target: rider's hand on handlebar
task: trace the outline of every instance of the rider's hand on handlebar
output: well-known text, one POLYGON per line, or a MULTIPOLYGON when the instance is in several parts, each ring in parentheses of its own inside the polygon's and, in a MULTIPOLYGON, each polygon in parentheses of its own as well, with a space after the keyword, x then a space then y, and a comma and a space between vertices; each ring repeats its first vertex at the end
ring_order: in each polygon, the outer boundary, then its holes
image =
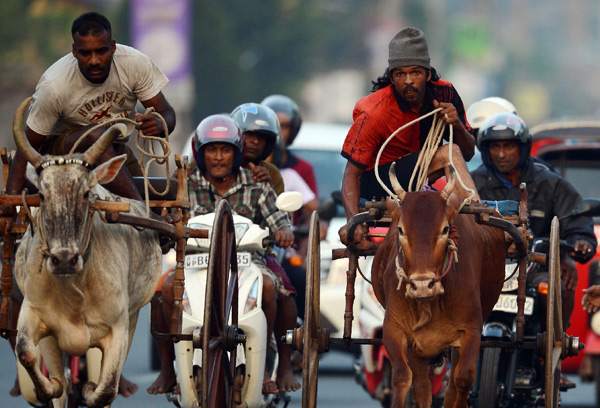
POLYGON ((275 234, 275 240, 281 248, 287 248, 291 247, 294 243, 294 236, 292 231, 289 226, 282 226, 275 234))
POLYGON ((575 251, 569 253, 570 256, 578 262, 585 263, 591 259, 595 254, 595 248, 588 242, 584 240, 579 240, 575 242, 574 247, 575 251))
POLYGON ((582 299, 582 305, 584 310, 590 313, 597 311, 600 307, 600 285, 594 285, 587 289, 582 289, 585 294, 582 299))

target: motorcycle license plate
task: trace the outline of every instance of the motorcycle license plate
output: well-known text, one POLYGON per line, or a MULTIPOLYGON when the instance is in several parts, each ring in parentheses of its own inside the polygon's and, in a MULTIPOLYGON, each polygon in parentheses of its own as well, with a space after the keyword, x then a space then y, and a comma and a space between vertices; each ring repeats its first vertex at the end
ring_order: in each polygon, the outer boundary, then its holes
MULTIPOLYGON (((517 295, 509 294, 501 294, 493 310, 517 314, 517 295)), ((524 315, 530 315, 533 313, 534 299, 531 297, 526 297, 524 315)))
MULTIPOLYGON (((209 254, 201 254, 185 255, 185 268, 204 268, 208 267, 209 254)), ((249 267, 251 264, 251 252, 237 252, 237 262, 239 267, 249 267)))

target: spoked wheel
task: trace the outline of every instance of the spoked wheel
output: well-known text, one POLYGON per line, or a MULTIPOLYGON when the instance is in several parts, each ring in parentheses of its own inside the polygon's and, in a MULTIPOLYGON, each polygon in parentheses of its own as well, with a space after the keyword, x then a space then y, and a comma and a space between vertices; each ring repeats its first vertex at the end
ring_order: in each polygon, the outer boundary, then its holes
POLYGON ((558 407, 559 388, 561 373, 561 356, 563 348, 562 308, 561 301, 560 259, 559 244, 559 225, 557 217, 553 217, 551 227, 549 256, 547 310, 545 360, 545 408, 552 408, 558 407))
POLYGON ((232 408, 234 404, 233 397, 238 331, 238 272, 235 233, 231 210, 227 201, 221 200, 217 208, 211 238, 205 298, 205 307, 202 333, 201 408, 232 408))
POLYGON ((327 347, 322 339, 323 334, 328 335, 320 327, 320 251, 319 218, 315 210, 311 216, 308 242, 307 265, 307 277, 305 305, 305 316, 303 332, 303 366, 302 391, 302 408, 312 408, 316 407, 318 380, 319 354, 327 347))

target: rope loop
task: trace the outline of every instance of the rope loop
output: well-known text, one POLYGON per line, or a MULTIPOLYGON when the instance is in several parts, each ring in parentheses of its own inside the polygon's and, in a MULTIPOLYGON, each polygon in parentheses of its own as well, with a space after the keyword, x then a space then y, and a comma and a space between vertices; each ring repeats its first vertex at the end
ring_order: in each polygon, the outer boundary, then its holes
MULTIPOLYGON (((374 169, 376 178, 383 189, 387 192, 390 197, 399 202, 399 197, 384 184, 379 175, 379 163, 381 155, 387 145, 399 132, 428 117, 434 115, 432 123, 427 137, 417 159, 417 161, 409 182, 408 191, 412 191, 413 181, 416 179, 415 191, 420 191, 427 182, 427 173, 432 160, 441 142, 445 128, 447 125, 440 115, 437 114, 443 109, 440 107, 400 127, 387 138, 380 148, 377 155, 374 169)), ((458 172, 456 176, 463 189, 470 192, 469 196, 462 201, 459 210, 465 205, 470 203, 472 198, 475 196, 475 191, 466 187, 458 172)), ((453 137, 453 125, 449 125, 449 164, 455 167, 453 161, 452 155, 453 137)))
MULTIPOLYGON (((172 149, 169 140, 169 134, 166 122, 160 113, 156 112, 153 107, 148 107, 143 115, 151 115, 156 117, 163 124, 164 137, 150 136, 144 134, 140 127, 140 123, 129 118, 114 118, 100 124, 95 125, 82 134, 68 153, 73 154, 81 142, 92 132, 100 127, 108 128, 116 123, 120 123, 131 124, 138 129, 137 133, 135 146, 141 154, 140 166, 144 179, 144 192, 146 208, 146 216, 150 218, 150 208, 149 191, 158 196, 165 196, 170 189, 170 176, 169 159, 172 149), (149 168, 152 163, 165 166, 166 184, 164 191, 158 191, 149 183, 148 174, 149 168), (157 142, 162 149, 163 153, 159 154, 155 152, 153 142, 157 142), (145 164, 146 157, 151 159, 145 164)), ((128 136, 119 136, 114 142, 127 142, 128 136)))

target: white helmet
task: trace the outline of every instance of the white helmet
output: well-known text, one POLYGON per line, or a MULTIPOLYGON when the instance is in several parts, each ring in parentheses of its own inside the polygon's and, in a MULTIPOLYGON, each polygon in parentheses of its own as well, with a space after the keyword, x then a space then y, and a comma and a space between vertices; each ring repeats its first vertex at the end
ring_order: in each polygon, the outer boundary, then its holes
POLYGON ((510 113, 517 114, 516 109, 512 103, 505 99, 500 97, 487 97, 471 105, 466 112, 467 120, 473 129, 479 129, 486 119, 497 113, 510 113))

